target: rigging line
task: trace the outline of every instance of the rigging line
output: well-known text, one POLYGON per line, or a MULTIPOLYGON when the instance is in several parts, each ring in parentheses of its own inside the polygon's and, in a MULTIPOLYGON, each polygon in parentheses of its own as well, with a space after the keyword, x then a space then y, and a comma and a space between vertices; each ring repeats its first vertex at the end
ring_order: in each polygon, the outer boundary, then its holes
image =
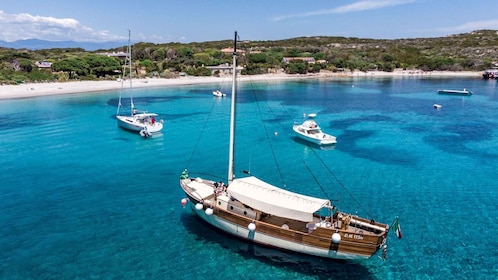
MULTIPOLYGON (((299 157, 305 167, 313 178, 315 182, 319 187, 324 195, 330 200, 332 200, 329 195, 326 191, 324 187, 320 182, 317 177, 312 170, 303 157, 299 157)), ((280 129, 286 133, 290 138, 294 135, 290 133, 287 127, 282 127, 284 126, 280 123, 279 122, 280 129)), ((310 144, 306 144, 313 152, 315 156, 316 157, 317 157, 322 165, 326 166, 324 162, 320 159, 316 153, 314 148, 310 144)), ((276 114, 274 110, 273 110, 271 106, 267 105, 268 109, 272 114, 276 119, 276 114)), ((281 106, 288 116, 290 113, 285 106, 281 106)), ((292 145, 293 149, 298 153, 299 151, 296 145, 292 145)), ((338 179, 334 174, 333 176, 337 182, 342 185, 338 179)), ((269 86, 271 84, 270 83, 267 78, 265 81, 269 86)), ((327 168, 327 172, 331 173, 330 169, 327 168)))
MULTIPOLYGON (((316 183, 319 187, 328 200, 332 200, 329 195, 326 191, 322 185, 319 181, 317 177, 314 173, 310 167, 306 162, 302 156, 301 158, 301 162, 302 160, 303 164, 308 171, 311 176, 312 176, 316 183)), ((312 148, 310 144, 306 144, 310 149, 314 152, 313 146, 312 148)))
POLYGON ((190 164, 191 161, 193 157, 197 150, 207 126, 209 123, 210 119, 213 114, 213 113, 215 106, 216 103, 214 101, 212 104, 211 111, 207 118, 205 118, 205 121, 198 138, 196 142, 193 150, 192 153, 191 153, 186 165, 186 168, 189 168, 190 164))
POLYGON ((312 151, 315 155, 322 165, 328 172, 336 181, 342 188, 351 198, 351 199, 355 201, 360 208, 368 215, 366 216, 372 217, 372 216, 367 208, 366 210, 362 205, 344 185, 330 169, 325 163, 322 159, 322 158, 318 156, 318 155, 313 148, 312 151))
MULTIPOLYGON (((312 171, 312 170, 302 157, 300 159, 305 167, 309 172, 309 173, 313 178, 315 182, 320 188, 325 196, 330 200, 331 200, 328 194, 324 189, 322 185, 319 181, 317 177, 312 171)), ((267 105, 268 111, 270 111, 274 118, 276 118, 277 117, 275 112, 270 105, 267 105)), ((286 135, 291 137, 288 131, 288 128, 284 128, 280 122, 279 126, 282 131, 285 131, 286 135)), ((270 89, 270 91, 274 91, 268 79, 265 78, 265 81, 270 89)), ((280 172, 280 167, 279 169, 280 176, 281 178, 285 185, 285 182, 283 176, 280 172)), ((290 114, 287 109, 283 106, 282 105, 283 110, 288 113, 287 114, 287 115, 291 115, 290 114)), ((273 154, 274 159, 278 166, 278 161, 276 160, 276 156, 273 154)), ((295 151, 297 152, 297 149, 295 145, 292 145, 295 151)), ((268 139, 268 130, 267 132, 266 127, 265 125, 265 129, 268 139)), ((253 85, 253 81, 251 79, 251 86, 253 85)), ((257 102, 258 106, 259 109, 259 102, 257 102)), ((272 149, 272 153, 274 153, 273 148, 272 149)), ((268 103, 265 101, 261 101, 266 103, 268 103)), ((262 115, 261 112, 260 115, 262 115)))
MULTIPOLYGON (((266 138, 269 144, 273 159, 277 167, 278 173, 283 184, 284 185, 286 185, 284 178, 282 174, 280 166, 276 157, 274 149, 271 141, 269 135, 268 131, 267 126, 263 124, 263 125, 265 132, 266 138)), ((252 90, 251 90, 255 99, 258 110, 262 123, 264 123, 263 121, 262 114, 262 110, 260 106, 260 103, 257 96, 254 84, 252 80, 250 80, 250 85, 252 90)))
MULTIPOLYGON (((311 146, 311 144, 305 144, 310 148, 314 155, 320 163, 334 179, 337 183, 352 199, 367 215, 371 217, 371 215, 369 211, 363 207, 361 203, 353 196, 339 179, 326 164, 322 158, 316 153, 316 148, 311 146)), ((329 195, 326 191, 324 187, 319 181, 317 177, 313 172, 309 165, 308 165, 303 157, 300 158, 303 164, 315 181, 325 196, 330 200, 331 200, 329 195)), ((290 133, 287 128, 283 128, 281 123, 279 125, 283 131, 284 131, 289 137, 290 133)), ((275 118, 276 116, 274 110, 268 105, 268 109, 275 118)), ((290 115, 289 111, 282 105, 284 111, 289 115, 290 115)), ((298 152, 296 145, 292 145, 295 151, 298 152)), ((266 78, 265 81, 267 84, 271 84, 266 78)), ((273 155, 274 159, 277 156, 273 155)), ((281 178, 283 176, 280 174, 281 178)), ((258 104, 259 109, 259 101, 258 104)))

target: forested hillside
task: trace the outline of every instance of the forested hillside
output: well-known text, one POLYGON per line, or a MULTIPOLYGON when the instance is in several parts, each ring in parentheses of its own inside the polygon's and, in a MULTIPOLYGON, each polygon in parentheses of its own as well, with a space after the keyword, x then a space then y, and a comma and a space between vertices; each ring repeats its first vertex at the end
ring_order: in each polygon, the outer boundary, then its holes
MULTIPOLYGON (((273 41, 258 41, 242 40, 238 46, 239 64, 244 66, 243 74, 260 74, 272 72, 285 72, 291 74, 301 74, 326 70, 333 71, 356 70, 364 71, 377 70, 390 72, 398 68, 428 71, 481 71, 498 62, 498 30, 481 30, 467 33, 435 38, 401 39, 387 40, 324 36, 304 37, 273 41), (284 62, 283 58, 312 58, 314 62, 309 64, 309 60, 295 59, 284 62)), ((102 55, 102 53, 122 52, 126 50, 126 46, 114 49, 88 52, 81 48, 32 50, 0 48, 0 83, 5 84, 28 82, 63 81, 76 79, 81 80, 114 79, 121 75, 123 59, 102 55), (43 61, 51 67, 41 67, 43 61)), ((142 42, 132 45, 132 58, 135 74, 139 76, 174 78, 181 73, 198 76, 218 75, 207 67, 231 63, 231 52, 223 49, 231 48, 232 40, 203 42, 154 44, 142 42)))

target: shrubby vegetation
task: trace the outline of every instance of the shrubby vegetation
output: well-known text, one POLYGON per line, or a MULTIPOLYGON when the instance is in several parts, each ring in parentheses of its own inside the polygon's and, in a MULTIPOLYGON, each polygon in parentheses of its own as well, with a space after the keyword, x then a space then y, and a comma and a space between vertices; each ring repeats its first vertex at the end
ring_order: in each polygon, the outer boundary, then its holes
MULTIPOLYGON (((274 41, 241 41, 238 46, 243 53, 239 58, 238 64, 244 67, 243 74, 252 75, 284 71, 290 74, 298 74, 315 73, 324 70, 334 71, 357 70, 364 71, 377 70, 390 72, 397 68, 430 71, 436 70, 447 71, 482 71, 498 61, 498 30, 482 30, 468 33, 436 38, 381 40, 339 37, 304 37, 274 41), (284 57, 313 57, 317 63, 313 64, 298 60, 294 60, 287 63, 282 62, 284 57)), ((123 59, 101 55, 98 53, 126 51, 126 46, 114 49, 89 52, 79 48, 33 50, 0 48, 0 83, 7 84, 30 82, 81 80, 116 79, 121 75, 123 59), (51 70, 39 68, 34 63, 44 61, 52 63, 51 70)), ((206 67, 231 63, 231 54, 222 52, 223 48, 229 48, 233 45, 231 40, 184 44, 180 43, 155 44, 149 43, 138 43, 133 45, 132 61, 134 75, 139 77, 150 76, 173 78, 182 73, 195 76, 211 76, 211 71, 206 67)))

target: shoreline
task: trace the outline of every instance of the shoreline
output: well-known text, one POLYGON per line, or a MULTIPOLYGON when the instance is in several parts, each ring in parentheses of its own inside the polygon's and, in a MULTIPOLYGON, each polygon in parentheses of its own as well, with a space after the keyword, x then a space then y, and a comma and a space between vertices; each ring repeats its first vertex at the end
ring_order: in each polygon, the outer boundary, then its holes
MULTIPOLYGON (((76 81, 64 82, 42 83, 31 83, 16 85, 0 85, 0 100, 7 99, 18 99, 54 95, 79 93, 100 92, 115 90, 120 90, 122 86, 121 80, 107 80, 105 81, 76 81)), ((277 81, 288 80, 311 79, 338 78, 336 79, 347 78, 405 77, 468 77, 482 78, 482 72, 464 71, 438 71, 426 72, 415 70, 398 70, 393 72, 372 71, 366 72, 354 71, 356 72, 322 72, 314 74, 299 75, 277 74, 268 74, 247 76, 239 75, 238 82, 251 81, 277 81)), ((190 85, 203 84, 217 84, 227 79, 222 77, 188 77, 168 79, 164 78, 147 78, 133 79, 133 89, 142 88, 190 85)), ((123 88, 126 89, 129 87, 128 81, 124 81, 123 88)))

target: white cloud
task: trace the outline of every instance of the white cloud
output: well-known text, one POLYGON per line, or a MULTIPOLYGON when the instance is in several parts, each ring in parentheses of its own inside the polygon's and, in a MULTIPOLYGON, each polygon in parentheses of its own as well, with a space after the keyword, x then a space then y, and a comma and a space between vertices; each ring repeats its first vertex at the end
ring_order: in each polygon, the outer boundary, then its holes
POLYGON ((361 11, 378 9, 386 7, 395 6, 410 3, 416 0, 381 0, 379 1, 361 1, 331 9, 327 9, 308 12, 298 14, 278 16, 273 18, 274 21, 278 21, 291 18, 302 17, 306 17, 319 15, 336 14, 355 12, 361 11))
POLYGON ((448 27, 436 28, 437 31, 448 32, 468 32, 477 30, 488 29, 494 29, 492 30, 498 29, 498 19, 494 19, 492 20, 486 20, 480 21, 470 22, 455 26, 451 27, 448 27))
POLYGON ((63 41, 68 40, 84 42, 122 40, 127 38, 120 36, 116 36, 105 30, 97 31, 89 27, 83 25, 77 20, 70 18, 58 18, 33 15, 24 13, 18 14, 7 14, 0 10, 0 24, 2 27, 0 30, 0 40, 11 41, 26 39, 34 39, 32 38, 54 41, 63 41))

